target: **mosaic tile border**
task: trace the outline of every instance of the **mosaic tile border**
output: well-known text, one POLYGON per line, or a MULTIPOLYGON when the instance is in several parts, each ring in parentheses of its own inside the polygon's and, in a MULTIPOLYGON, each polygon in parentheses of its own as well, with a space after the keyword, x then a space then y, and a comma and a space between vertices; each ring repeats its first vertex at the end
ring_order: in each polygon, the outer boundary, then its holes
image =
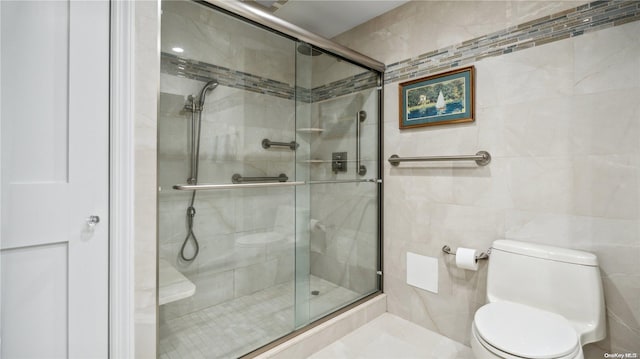
POLYGON ((297 92, 289 84, 211 64, 195 60, 185 59, 173 54, 162 52, 161 57, 161 72, 171 75, 206 82, 213 78, 217 79, 220 85, 278 97, 293 100, 298 95, 297 99, 306 103, 317 102, 379 86, 376 74, 369 71, 311 89, 297 88, 297 92))
POLYGON ((398 82, 420 77, 476 62, 484 58, 498 56, 557 41, 616 26, 640 20, 640 1, 596 1, 540 18, 466 41, 458 44, 436 50, 408 59, 388 65, 385 74, 385 83, 398 82))
POLYGON ((380 86, 377 74, 367 70, 366 72, 324 85, 311 89, 312 97, 311 102, 317 102, 341 96, 368 89, 375 88, 380 86))
POLYGON ((215 65, 190 59, 185 59, 169 53, 161 52, 161 72, 167 74, 199 81, 206 82, 214 78, 218 81, 220 85, 274 96, 294 100, 294 88, 290 85, 286 83, 215 65))

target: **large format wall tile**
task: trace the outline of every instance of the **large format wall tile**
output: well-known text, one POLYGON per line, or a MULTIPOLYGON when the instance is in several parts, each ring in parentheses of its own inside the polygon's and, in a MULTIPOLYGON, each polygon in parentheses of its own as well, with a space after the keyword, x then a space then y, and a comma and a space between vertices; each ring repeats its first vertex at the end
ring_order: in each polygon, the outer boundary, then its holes
POLYGON ((570 120, 571 135, 570 140, 572 154, 579 155, 591 154, 595 155, 637 153, 640 149, 640 120, 640 104, 637 100, 640 96, 637 85, 635 89, 624 89, 573 96, 569 101, 571 107, 570 120))
POLYGON ((576 93, 588 94, 593 93, 600 93, 612 90, 624 89, 629 90, 637 90, 640 79, 640 58, 637 54, 640 50, 640 40, 637 35, 640 27, 635 23, 610 29, 587 36, 576 38, 574 42, 575 54, 575 87, 576 93))

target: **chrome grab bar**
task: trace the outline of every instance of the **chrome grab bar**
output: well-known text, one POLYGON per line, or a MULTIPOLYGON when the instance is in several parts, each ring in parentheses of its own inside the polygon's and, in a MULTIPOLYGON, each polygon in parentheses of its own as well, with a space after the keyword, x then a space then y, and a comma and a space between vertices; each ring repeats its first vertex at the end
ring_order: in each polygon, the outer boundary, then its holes
POLYGON ((265 138, 265 139, 262 140, 262 146, 264 149, 268 149, 272 146, 278 146, 287 147, 294 151, 299 147, 298 143, 294 141, 288 142, 276 142, 265 138))
POLYGON ((306 183, 302 181, 298 181, 296 182, 279 182, 257 183, 229 184, 210 184, 192 185, 184 184, 174 185, 172 189, 179 190, 210 190, 233 189, 255 188, 264 187, 283 187, 303 185, 306 183))
POLYGON ((288 176, 283 173, 276 177, 243 177, 237 173, 232 176, 232 183, 239 184, 245 182, 285 182, 288 180, 288 176))
POLYGON ((362 110, 356 113, 356 171, 358 175, 363 176, 366 174, 367 170, 365 166, 361 164, 361 157, 360 144, 361 146, 360 131, 361 133, 360 123, 364 121, 367 116, 366 111, 362 110))
POLYGON ((391 156, 388 160, 392 166, 398 166, 400 162, 411 162, 434 161, 474 161, 480 166, 485 166, 491 162, 491 156, 488 152, 484 151, 480 151, 473 155, 442 156, 411 157, 400 157, 395 154, 391 156))

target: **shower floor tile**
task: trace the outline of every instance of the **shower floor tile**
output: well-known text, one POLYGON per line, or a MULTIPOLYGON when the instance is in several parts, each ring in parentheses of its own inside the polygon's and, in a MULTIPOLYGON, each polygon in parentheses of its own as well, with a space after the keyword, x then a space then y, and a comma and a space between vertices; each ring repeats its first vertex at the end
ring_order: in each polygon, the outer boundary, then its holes
MULTIPOLYGON (((164 359, 216 358, 235 358, 291 332, 294 326, 294 283, 289 282, 219 304, 161 323, 160 330, 159 358, 164 359)), ((361 296, 357 293, 317 277, 310 276, 310 289, 321 291, 318 295, 311 296, 309 308, 311 318, 318 317, 361 296)))

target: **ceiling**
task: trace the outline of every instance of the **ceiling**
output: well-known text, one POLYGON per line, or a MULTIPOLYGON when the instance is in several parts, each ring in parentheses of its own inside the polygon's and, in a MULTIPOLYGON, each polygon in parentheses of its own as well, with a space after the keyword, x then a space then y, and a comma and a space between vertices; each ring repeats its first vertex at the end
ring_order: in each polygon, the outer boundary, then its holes
POLYGON ((331 38, 380 15, 409 1, 407 0, 245 0, 245 1, 270 12, 284 20, 299 26, 307 30, 327 38, 331 38))

